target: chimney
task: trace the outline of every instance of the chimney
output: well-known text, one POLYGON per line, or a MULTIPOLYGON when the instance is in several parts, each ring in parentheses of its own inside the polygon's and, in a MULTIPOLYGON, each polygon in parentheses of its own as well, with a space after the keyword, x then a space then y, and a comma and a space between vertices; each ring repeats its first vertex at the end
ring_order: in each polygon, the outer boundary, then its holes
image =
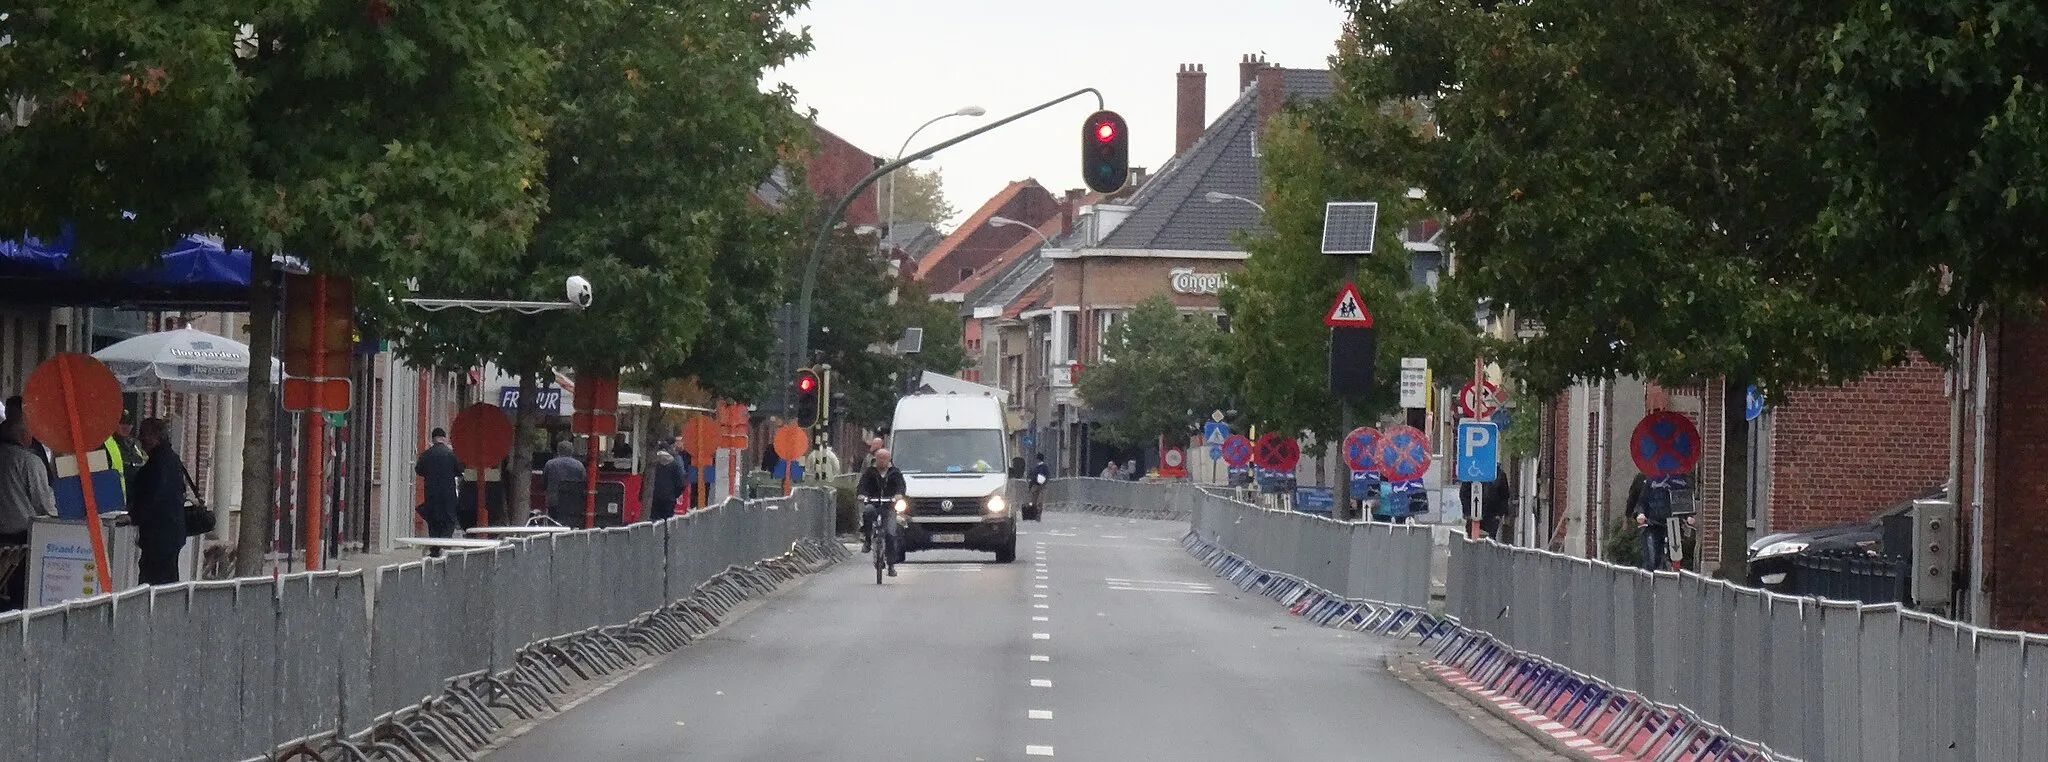
POLYGON ((1140 166, 1134 166, 1129 168, 1130 173, 1127 188, 1118 195, 1134 192, 1143 186, 1148 177, 1148 169, 1140 166))
POLYGON ((1182 64, 1177 75, 1176 156, 1184 153, 1204 134, 1206 122, 1206 74, 1201 64, 1182 64))
POLYGON ((1259 85, 1258 100, 1258 125, 1262 129, 1284 106, 1286 96, 1284 82, 1285 70, 1277 66, 1267 66, 1258 73, 1257 81, 1259 85))
POLYGON ((1255 56, 1251 54, 1245 54, 1240 64, 1240 93, 1250 88, 1257 79, 1257 73, 1262 69, 1268 67, 1263 54, 1255 56))
POLYGON ((1075 219, 1079 207, 1086 194, 1086 189, 1068 189, 1065 193, 1061 206, 1061 231, 1063 235, 1070 232, 1074 229, 1075 219))

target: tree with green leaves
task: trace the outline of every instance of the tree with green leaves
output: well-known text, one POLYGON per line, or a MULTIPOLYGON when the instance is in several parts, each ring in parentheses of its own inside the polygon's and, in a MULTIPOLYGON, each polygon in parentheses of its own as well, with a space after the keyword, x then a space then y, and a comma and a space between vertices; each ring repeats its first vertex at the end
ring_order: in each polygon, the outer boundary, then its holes
POLYGON ((1900 291, 1935 291, 1948 286, 1941 302, 1961 322, 1987 306, 2035 306, 2048 279, 2048 225, 2048 93, 2048 12, 2030 0, 1988 0, 1935 4, 1851 0, 1820 51, 1828 82, 1816 108, 1827 206, 1818 226, 1821 240, 1838 258, 1877 270, 1900 291))
MULTIPOLYGON (((1348 160, 1369 170, 1414 175, 1432 203, 1456 215, 1447 233, 1460 265, 1454 288, 1471 298, 1489 297, 1544 327, 1539 337, 1503 348, 1517 375, 1542 397, 1582 380, 1629 374, 1672 386, 1719 378, 1727 405, 1718 413, 1739 427, 1750 382, 1778 395, 1795 386, 1834 384, 1918 353, 1941 359, 1945 333, 1933 289, 1899 290, 1882 268, 1832 255, 1817 244, 1814 223, 1830 188, 1811 111, 1829 82, 1819 51, 1833 28, 1826 4, 1735 6, 1695 0, 1641 0, 1623 6, 1586 0, 1532 4, 1353 3, 1356 40, 1340 54, 1339 74, 1355 112, 1385 103, 1427 102, 1437 130, 1353 134, 1346 144, 1348 160)), ((1740 469, 1724 470, 1722 571, 1742 575, 1746 487, 1740 469)), ((1746 440, 1733 436, 1723 454, 1733 463, 1745 458, 1746 440)))
MULTIPOLYGON (((441 290, 479 289, 533 299, 558 299, 563 278, 579 273, 595 285, 595 303, 582 314, 554 314, 511 320, 454 315, 393 323, 411 351, 437 366, 489 360, 522 377, 522 388, 557 367, 574 368, 579 377, 615 377, 626 371, 658 390, 667 379, 704 369, 711 388, 729 384, 705 358, 691 356, 708 327, 717 341, 734 343, 732 330, 765 327, 764 305, 772 304, 774 281, 766 274, 793 232, 772 213, 754 207, 750 194, 808 131, 787 87, 764 91, 757 84, 762 72, 808 50, 809 38, 782 26, 795 3, 739 3, 732 0, 660 0, 612 5, 611 14, 583 20, 590 31, 552 42, 564 55, 551 80, 542 182, 551 199, 526 248, 510 259, 518 266, 480 272, 451 267, 421 280, 441 290)), ((514 419, 517 441, 524 441, 534 418, 525 404, 514 419)), ((531 499, 518 481, 509 495, 516 506, 531 499)), ((520 473, 529 465, 520 447, 510 467, 520 473)))
POLYGON ((943 191, 943 181, 939 170, 921 171, 913 167, 904 167, 877 181, 877 187, 883 195, 883 213, 886 217, 885 222, 924 222, 938 225, 958 214, 958 210, 949 203, 943 191))
POLYGON ((1104 336, 1103 362, 1090 366, 1080 379, 1078 394, 1104 423, 1097 438, 1113 444, 1142 447, 1155 444, 1162 438, 1177 444, 1191 434, 1207 411, 1223 407, 1226 394, 1223 334, 1208 314, 1182 313, 1167 294, 1157 292, 1134 306, 1104 336))
POLYGON ((1339 399, 1328 390, 1329 329, 1322 321, 1346 280, 1347 259, 1319 253, 1325 204, 1331 201, 1378 201, 1380 212, 1373 255, 1359 259, 1354 283, 1374 320, 1376 332, 1374 387, 1365 396, 1360 425, 1398 408, 1396 386, 1402 357, 1426 357, 1439 369, 1470 364, 1474 349, 1469 308, 1457 308, 1443 295, 1411 285, 1412 255, 1401 243, 1401 226, 1430 212, 1421 202, 1407 198, 1407 177, 1348 163, 1343 148, 1356 132, 1416 129, 1415 121, 1398 113, 1353 109, 1348 101, 1298 105, 1298 111, 1277 116, 1262 136, 1268 232, 1245 239, 1251 257, 1221 297, 1233 323, 1227 341, 1231 383, 1242 410, 1261 425, 1288 432, 1313 431, 1321 442, 1341 439, 1339 399))
MULTIPOLYGON (((19 227, 44 236, 69 225, 82 261, 146 257, 187 231, 211 231, 262 254, 288 252, 304 258, 316 273, 355 277, 367 296, 437 267, 483 270, 522 247, 543 201, 534 185, 543 152, 538 144, 550 57, 526 22, 572 27, 586 3, 571 2, 526 12, 499 0, 425 0, 398 5, 225 2, 131 8, 123 3, 50 4, 10 11, 5 86, 43 106, 1 141, 0 170, 17 179, 0 203, 19 227), (21 178, 33 178, 42 188, 23 190, 21 178), (14 192, 42 199, 18 204, 14 192)), ((272 500, 271 392, 267 374, 254 374, 248 387, 242 504, 246 515, 259 516, 272 500)), ((252 277, 251 352, 258 358, 272 355, 273 283, 270 268, 257 266, 252 277)), ((241 525, 236 567, 243 575, 259 571, 269 544, 267 522, 250 520, 241 525)))

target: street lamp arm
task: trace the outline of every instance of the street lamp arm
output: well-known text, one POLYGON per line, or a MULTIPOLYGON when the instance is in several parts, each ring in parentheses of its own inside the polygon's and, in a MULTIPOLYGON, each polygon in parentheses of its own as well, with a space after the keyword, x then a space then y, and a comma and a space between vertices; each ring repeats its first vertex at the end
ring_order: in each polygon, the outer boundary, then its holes
POLYGON ((872 171, 858 181, 836 205, 822 223, 806 261, 800 287, 795 343, 799 363, 808 362, 810 317, 818 270, 821 264, 823 250, 835 227, 860 194, 882 177, 902 167, 972 138, 1085 94, 1093 94, 1098 102, 1098 111, 1106 105, 1100 92, 1091 87, 1072 92, 906 156, 902 156, 872 171))

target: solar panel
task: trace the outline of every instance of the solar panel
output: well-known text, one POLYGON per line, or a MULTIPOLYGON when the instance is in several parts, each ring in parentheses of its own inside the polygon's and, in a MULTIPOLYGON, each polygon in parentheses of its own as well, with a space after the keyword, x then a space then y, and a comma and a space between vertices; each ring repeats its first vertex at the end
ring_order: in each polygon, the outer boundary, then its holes
POLYGON ((1368 255, 1372 253, 1376 230, 1378 202, 1327 202, 1321 249, 1322 253, 1328 255, 1368 255))
POLYGON ((897 350, 903 354, 914 354, 921 353, 923 334, 923 327, 909 327, 904 335, 897 343, 897 350))

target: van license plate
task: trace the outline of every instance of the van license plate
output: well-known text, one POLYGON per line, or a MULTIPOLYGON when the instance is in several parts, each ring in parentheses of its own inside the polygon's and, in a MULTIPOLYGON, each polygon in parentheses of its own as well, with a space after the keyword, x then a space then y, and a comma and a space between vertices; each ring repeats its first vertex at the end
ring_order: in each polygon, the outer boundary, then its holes
POLYGON ((937 543, 962 543, 966 540, 964 534, 953 533, 955 534, 933 534, 931 538, 932 542, 937 543))

